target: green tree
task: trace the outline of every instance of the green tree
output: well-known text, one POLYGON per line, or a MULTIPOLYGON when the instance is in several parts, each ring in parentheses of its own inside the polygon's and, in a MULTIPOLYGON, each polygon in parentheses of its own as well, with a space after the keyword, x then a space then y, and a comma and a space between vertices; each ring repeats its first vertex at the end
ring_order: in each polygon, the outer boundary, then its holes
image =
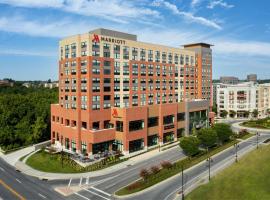
POLYGON ((47 125, 44 121, 44 118, 40 116, 38 116, 36 120, 34 125, 32 125, 32 133, 33 131, 32 137, 32 141, 35 142, 39 142, 40 138, 42 138, 43 135, 46 134, 47 129, 47 125))
POLYGON ((203 128, 198 131, 198 137, 201 142, 201 144, 205 146, 206 147, 211 147, 215 145, 217 141, 218 138, 217 135, 216 131, 212 128, 203 128))
POLYGON ((220 117, 225 118, 227 117, 228 113, 226 110, 222 110, 220 114, 220 117))
POLYGON ((190 136, 188 137, 184 137, 180 139, 180 146, 187 155, 190 156, 197 155, 195 154, 199 153, 199 147, 200 143, 199 139, 195 136, 190 136))
POLYGON ((216 113, 214 114, 217 114, 217 105, 215 103, 212 108, 212 111, 216 113))
POLYGON ((212 128, 214 129, 217 134, 218 140, 223 143, 224 142, 228 141, 233 134, 232 130, 230 126, 230 125, 223 123, 218 123, 214 124, 212 128))
POLYGON ((257 118, 259 113, 257 109, 254 109, 252 112, 252 116, 255 118, 257 118))
POLYGON ((229 112, 229 116, 233 118, 235 117, 236 113, 234 110, 230 110, 229 112))

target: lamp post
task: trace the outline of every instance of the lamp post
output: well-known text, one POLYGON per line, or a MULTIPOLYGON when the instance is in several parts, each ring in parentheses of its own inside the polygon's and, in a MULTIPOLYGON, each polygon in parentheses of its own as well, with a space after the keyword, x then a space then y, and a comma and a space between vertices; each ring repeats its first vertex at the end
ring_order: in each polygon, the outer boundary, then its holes
POLYGON ((63 169, 63 152, 64 154, 63 149, 62 147, 61 154, 61 163, 63 169))
POLYGON ((235 151, 235 162, 238 162, 238 147, 239 149, 238 141, 236 141, 235 145, 234 143, 235 151))
POLYGON ((257 137, 256 141, 257 145, 257 150, 259 147, 259 137, 260 135, 257 131, 256 135, 257 137))
POLYGON ((182 200, 184 200, 184 167, 182 164, 181 174, 182 178, 181 176, 182 180, 182 200))
POLYGON ((159 153, 161 149, 161 143, 160 145, 161 141, 161 136, 158 136, 159 142, 159 153))
MULTIPOLYGON (((211 178, 211 162, 213 162, 213 159, 209 156, 206 160, 207 163, 208 161, 208 166, 209 178, 209 182, 211 178)), ((208 146, 207 148, 207 154, 208 152, 208 146)))

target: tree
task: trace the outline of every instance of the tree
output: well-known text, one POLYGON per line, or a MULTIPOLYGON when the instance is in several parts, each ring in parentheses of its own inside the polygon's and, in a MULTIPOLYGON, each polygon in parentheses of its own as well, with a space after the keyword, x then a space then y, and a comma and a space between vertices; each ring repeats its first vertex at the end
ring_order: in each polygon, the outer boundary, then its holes
POLYGON ((248 111, 244 111, 244 117, 248 118, 250 114, 250 112, 248 111))
POLYGON ((252 112, 252 116, 255 118, 257 118, 259 113, 257 109, 254 109, 252 112))
POLYGON ((269 107, 266 111, 267 115, 270 115, 270 110, 269 107))
POLYGON ((222 110, 220 113, 220 117, 225 118, 227 117, 228 113, 226 110, 222 110))
POLYGON ((217 105, 215 103, 212 108, 212 111, 216 113, 214 114, 217 114, 217 105))
POLYGON ((235 117, 236 113, 234 110, 230 110, 229 112, 229 116, 233 118, 235 117))
POLYGON ((143 180, 147 180, 148 176, 149 178, 150 173, 147 171, 149 170, 143 169, 140 171, 140 176, 143 180))
POLYGON ((180 146, 187 155, 190 156, 197 155, 195 154, 199 153, 199 147, 200 143, 199 139, 195 136, 190 136, 188 137, 184 137, 180 139, 180 146))
POLYGON ((217 135, 216 131, 212 128, 203 128, 198 131, 198 137, 201 142, 201 144, 205 146, 206 147, 211 147, 215 145, 217 141, 218 138, 217 135))
POLYGON ((232 130, 230 126, 230 125, 223 123, 218 123, 214 124, 212 128, 214 129, 217 135, 219 141, 223 143, 224 142, 228 141, 233 134, 232 130))

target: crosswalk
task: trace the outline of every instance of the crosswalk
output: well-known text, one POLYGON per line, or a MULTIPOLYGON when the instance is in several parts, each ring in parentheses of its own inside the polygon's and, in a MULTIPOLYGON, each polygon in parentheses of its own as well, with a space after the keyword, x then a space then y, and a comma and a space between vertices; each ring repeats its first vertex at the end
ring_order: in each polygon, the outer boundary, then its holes
POLYGON ((73 197, 74 196, 79 197, 75 199, 88 200, 112 200, 113 198, 114 197, 110 194, 102 190, 92 186, 93 187, 82 187, 82 190, 78 192, 74 193, 73 197))

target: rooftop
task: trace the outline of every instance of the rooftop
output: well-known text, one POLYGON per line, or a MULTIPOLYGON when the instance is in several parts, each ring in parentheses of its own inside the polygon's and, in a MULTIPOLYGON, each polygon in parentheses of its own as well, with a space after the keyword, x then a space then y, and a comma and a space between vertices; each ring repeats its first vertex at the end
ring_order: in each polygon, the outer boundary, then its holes
POLYGON ((111 37, 125 39, 130 40, 137 41, 137 35, 126 33, 118 31, 101 28, 97 28, 99 29, 95 29, 91 31, 89 31, 89 33, 93 33, 95 34, 109 36, 111 37))

